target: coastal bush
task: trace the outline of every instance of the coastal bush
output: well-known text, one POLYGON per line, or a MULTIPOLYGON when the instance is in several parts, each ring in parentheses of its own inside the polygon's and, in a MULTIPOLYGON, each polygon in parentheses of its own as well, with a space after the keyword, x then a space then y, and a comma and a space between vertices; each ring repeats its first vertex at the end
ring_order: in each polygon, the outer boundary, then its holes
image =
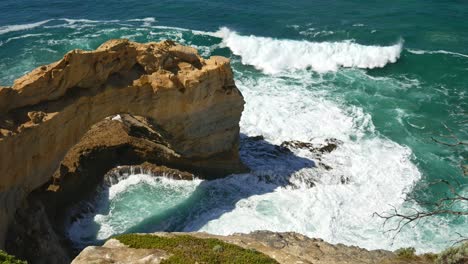
POLYGON ((417 264, 424 263, 434 263, 438 256, 437 254, 430 253, 426 253, 421 255, 417 255, 416 252, 415 248, 411 247, 407 247, 409 248, 401 248, 395 251, 397 258, 391 259, 387 261, 385 261, 381 264, 400 264, 413 263, 417 264))
POLYGON ((152 235, 125 234, 114 237, 124 244, 133 248, 158 249, 164 250, 173 255, 160 263, 164 264, 209 263, 223 263, 232 264, 236 263, 267 264, 279 263, 261 252, 245 249, 238 246, 227 243, 217 239, 203 239, 194 237, 187 235, 178 235, 169 237, 165 237, 152 235))
POLYGON ((10 255, 5 252, 1 250, 0 251, 0 264, 27 264, 27 262, 22 260, 17 259, 15 256, 10 255))
POLYGON ((415 252, 416 252, 415 248, 411 247, 407 247, 409 248, 401 248, 395 251, 398 257, 407 259, 411 259, 416 258, 416 256, 415 252))
POLYGON ((463 264, 468 263, 468 242, 465 242, 465 243, 459 246, 455 247, 451 247, 440 253, 436 261, 437 264, 463 264))

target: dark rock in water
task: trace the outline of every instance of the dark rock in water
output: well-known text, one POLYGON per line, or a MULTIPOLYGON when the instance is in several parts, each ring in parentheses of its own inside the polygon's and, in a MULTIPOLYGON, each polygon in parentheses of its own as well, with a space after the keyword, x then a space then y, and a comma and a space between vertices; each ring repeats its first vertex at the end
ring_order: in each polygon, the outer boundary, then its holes
POLYGON ((301 181, 307 188, 311 188, 316 186, 316 184, 314 180, 315 179, 305 178, 300 179, 303 181, 301 181))
POLYGON ((280 146, 283 147, 291 149, 308 149, 310 152, 315 153, 329 153, 335 150, 338 146, 339 145, 343 143, 343 142, 335 138, 325 139, 326 144, 323 146, 318 146, 314 144, 308 142, 296 141, 297 140, 290 141, 286 141, 282 142, 280 146))
POLYGON ((343 176, 341 176, 340 179, 341 183, 344 184, 348 184, 350 181, 349 177, 343 176))
POLYGON ((343 142, 339 140, 334 138, 329 138, 331 139, 326 139, 326 142, 327 144, 319 149, 320 152, 325 153, 329 153, 335 150, 338 146, 339 145, 343 144, 343 142))
POLYGON ((264 140, 264 136, 260 135, 256 136, 248 137, 249 140, 257 141, 264 140))
POLYGON ((334 169, 330 166, 322 162, 319 162, 319 166, 320 166, 327 170, 331 170, 334 169))
POLYGON ((280 147, 290 149, 288 150, 295 149, 307 149, 310 153, 314 154, 314 159, 319 160, 318 165, 323 168, 327 170, 332 170, 333 168, 325 163, 321 162, 321 156, 326 153, 330 153, 338 148, 343 142, 335 138, 325 139, 325 145, 317 145, 312 143, 293 140, 294 141, 285 141, 281 143, 280 147))
POLYGON ((311 151, 315 150, 315 146, 312 143, 304 142, 294 140, 292 141, 285 141, 281 143, 280 147, 299 149, 308 149, 311 151))

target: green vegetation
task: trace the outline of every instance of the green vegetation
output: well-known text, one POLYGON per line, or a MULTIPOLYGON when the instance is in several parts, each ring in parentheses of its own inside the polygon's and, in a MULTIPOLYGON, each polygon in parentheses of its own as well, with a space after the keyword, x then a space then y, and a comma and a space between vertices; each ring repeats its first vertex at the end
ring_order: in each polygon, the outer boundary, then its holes
POLYGON ((463 264, 468 263, 468 242, 464 242, 466 243, 460 245, 460 246, 455 247, 451 247, 440 253, 436 261, 437 264, 463 264))
POLYGON ((438 255, 436 254, 430 253, 426 253, 421 255, 417 255, 416 252, 415 248, 411 247, 407 247, 409 248, 401 248, 395 251, 396 256, 397 254, 397 259, 389 263, 434 263, 438 255))
POLYGON ((0 264, 27 264, 27 262, 22 260, 17 259, 15 256, 10 255, 5 252, 1 250, 0 251, 0 264))
POLYGON ((114 237, 119 241, 133 248, 158 249, 164 250, 173 255, 160 263, 165 264, 184 264, 188 263, 211 264, 223 263, 230 264, 240 264, 244 263, 255 264, 274 264, 279 263, 262 253, 254 250, 249 250, 238 246, 223 242, 217 239, 203 239, 194 237, 187 235, 178 235, 170 237, 164 237, 152 235, 125 234, 114 237))
POLYGON ((428 253, 420 255, 416 255, 414 248, 401 248, 395 251, 397 258, 390 261, 388 263, 396 264, 397 263, 425 263, 448 264, 463 264, 468 263, 468 242, 466 242, 459 246, 447 248, 446 250, 438 254, 428 253))
POLYGON ((401 248, 395 251, 396 255, 400 258, 407 259, 413 259, 417 258, 417 255, 414 253, 416 252, 415 248, 411 247, 407 247, 409 248, 401 248))

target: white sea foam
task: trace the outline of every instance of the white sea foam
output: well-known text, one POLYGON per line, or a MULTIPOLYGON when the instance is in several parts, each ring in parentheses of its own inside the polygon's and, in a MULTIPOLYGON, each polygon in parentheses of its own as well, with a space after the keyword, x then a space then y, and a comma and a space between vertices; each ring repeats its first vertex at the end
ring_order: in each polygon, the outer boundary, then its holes
MULTIPOLYGON (((272 77, 265 77, 257 80, 250 78, 241 78, 237 82, 245 97, 246 105, 241 122, 241 132, 251 135, 264 135, 268 141, 278 144, 283 141, 292 139, 305 141, 322 142, 327 138, 334 137, 344 142, 337 150, 322 157, 323 162, 334 168, 330 171, 305 168, 293 173, 290 180, 300 182, 301 178, 315 179, 316 185, 312 188, 304 186, 297 188, 282 187, 261 195, 254 195, 240 200, 232 211, 223 214, 218 219, 207 221, 202 217, 196 221, 207 222, 200 230, 218 234, 227 234, 264 229, 276 231, 294 231, 314 237, 319 237, 331 242, 353 244, 368 248, 393 248, 410 241, 397 241, 393 246, 390 237, 381 233, 381 220, 372 216, 374 212, 380 212, 390 209, 390 205, 399 206, 403 203, 406 193, 421 176, 417 168, 411 161, 411 150, 376 134, 370 116, 357 107, 347 108, 317 96, 303 87, 311 84, 307 73, 303 73, 294 81, 272 77), (346 178, 347 184, 341 184, 342 177, 346 178)), ((315 157, 306 151, 296 151, 297 155, 311 159, 315 157)), ((239 184, 248 188, 258 188, 251 184, 239 184)), ((414 243, 421 249, 421 243, 414 239, 414 243)), ((228 185, 226 181, 221 185, 228 185)))
POLYGON ((319 36, 327 36, 335 34, 335 32, 328 30, 316 31, 315 28, 310 28, 299 32, 300 35, 306 36, 310 36, 313 38, 315 38, 319 36))
POLYGON ((183 187, 187 187, 198 184, 202 181, 198 179, 191 180, 193 181, 176 180, 166 177, 155 176, 147 174, 132 174, 125 178, 112 185, 108 189, 108 196, 109 200, 113 200, 116 196, 126 191, 131 186, 144 183, 153 186, 176 187, 176 186, 183 187))
POLYGON ((110 200, 114 199, 117 195, 125 191, 131 186, 142 183, 145 183, 151 185, 155 185, 156 183, 156 178, 146 174, 138 174, 136 175, 132 175, 125 179, 120 181, 109 188, 109 198, 110 200))
POLYGON ((318 72, 336 71, 339 67, 376 68, 383 67, 387 64, 396 62, 400 56, 401 51, 403 46, 402 41, 392 46, 367 46, 354 43, 350 41, 336 42, 315 42, 291 40, 281 40, 267 37, 249 36, 243 36, 227 28, 223 27, 215 34, 219 37, 223 39, 223 44, 230 48, 234 54, 241 56, 244 64, 252 65, 266 73, 274 74, 286 70, 290 70, 305 69, 309 67, 318 72))
POLYGON ((197 30, 182 28, 178 27, 164 26, 152 26, 152 28, 166 30, 172 30, 184 32, 190 32, 195 35, 201 35, 218 37, 218 34, 211 32, 197 30))
POLYGON ((153 17, 146 17, 148 18, 138 19, 131 19, 126 21, 129 21, 145 22, 153 23, 158 21, 153 17))
POLYGON ((154 215, 183 201, 194 192, 195 188, 201 183, 201 180, 195 179, 191 181, 179 180, 175 180, 165 177, 152 176, 147 174, 134 174, 121 179, 116 183, 108 187, 103 189, 90 206, 94 210, 72 222, 67 231, 68 236, 77 244, 92 242, 95 237, 98 239, 106 239, 112 235, 122 233, 145 219, 154 215), (135 197, 128 193, 134 186, 151 186, 151 193, 134 193, 135 197), (96 231, 96 224, 99 226, 96 231), (127 207, 131 206, 132 210, 127 207))
POLYGON ((40 33, 36 34, 26 34, 14 37, 9 38, 4 42, 6 43, 10 42, 14 40, 22 39, 26 38, 37 37, 50 36, 53 34, 47 33, 40 33))
POLYGON ((463 57, 468 58, 468 55, 460 53, 448 51, 442 50, 430 51, 426 50, 412 49, 407 49, 410 53, 417 54, 417 55, 428 54, 445 54, 455 56, 463 57))
POLYGON ((156 23, 158 21, 155 18, 151 17, 146 17, 148 18, 138 19, 131 19, 126 21, 135 22, 144 22, 143 25, 143 26, 148 27, 152 25, 152 23, 156 23))
POLYGON ((5 34, 11 32, 26 30, 35 28, 43 25, 51 21, 51 19, 47 20, 46 20, 34 23, 27 24, 13 25, 9 25, 0 27, 0 35, 5 34))
POLYGON ((63 18, 58 20, 62 20, 70 24, 81 23, 96 23, 105 22, 103 21, 94 20, 84 19, 73 19, 67 18, 63 18))
MULTIPOLYGON (((5 34, 9 32, 19 31, 33 29, 39 27, 52 21, 63 21, 67 24, 63 24, 47 26, 46 28, 53 28, 68 27, 73 28, 82 27, 86 25, 90 26, 101 23, 116 23, 123 22, 120 20, 97 20, 83 19, 61 18, 56 19, 50 19, 33 23, 28 24, 10 25, 0 27, 0 35, 5 34)), ((133 22, 144 22, 143 25, 145 26, 149 26, 153 23, 157 22, 156 18, 150 17, 140 19, 130 19, 124 21, 133 22)))

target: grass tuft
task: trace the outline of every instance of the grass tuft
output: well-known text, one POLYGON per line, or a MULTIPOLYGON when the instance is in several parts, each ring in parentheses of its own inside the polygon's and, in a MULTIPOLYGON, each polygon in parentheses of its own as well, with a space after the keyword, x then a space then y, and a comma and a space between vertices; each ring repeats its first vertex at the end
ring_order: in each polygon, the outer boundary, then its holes
POLYGON ((230 264, 238 264, 242 263, 257 264, 277 264, 277 261, 260 252, 246 249, 241 247, 224 242, 220 240, 211 238, 205 239, 198 238, 187 235, 177 235, 170 237, 166 237, 151 235, 125 234, 114 237, 124 244, 132 248, 159 249, 166 251, 173 255, 160 263, 165 264, 184 264, 188 263, 211 264, 223 263, 230 264))

